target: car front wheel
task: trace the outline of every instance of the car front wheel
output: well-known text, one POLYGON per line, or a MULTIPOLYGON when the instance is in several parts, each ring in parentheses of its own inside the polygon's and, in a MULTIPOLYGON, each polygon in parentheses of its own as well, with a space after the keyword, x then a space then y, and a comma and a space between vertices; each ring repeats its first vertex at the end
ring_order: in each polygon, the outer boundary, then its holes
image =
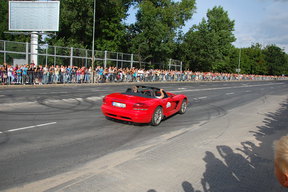
POLYGON ((162 107, 158 106, 155 110, 153 114, 152 120, 151 121, 151 125, 156 126, 158 126, 161 122, 163 118, 163 111, 162 107))
POLYGON ((187 108, 187 100, 185 99, 183 99, 180 110, 179 111, 180 114, 184 114, 186 112, 187 108))

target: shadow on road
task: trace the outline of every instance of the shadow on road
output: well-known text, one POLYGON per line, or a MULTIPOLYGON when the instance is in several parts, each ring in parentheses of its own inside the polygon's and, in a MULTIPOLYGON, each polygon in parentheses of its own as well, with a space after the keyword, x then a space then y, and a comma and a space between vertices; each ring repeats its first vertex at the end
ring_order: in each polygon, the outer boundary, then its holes
MULTIPOLYGON (((254 137, 258 141, 257 144, 249 141, 240 143, 242 147, 234 150, 231 147, 224 145, 217 146, 217 151, 221 158, 217 158, 216 155, 207 150, 203 159, 206 164, 206 169, 201 180, 202 188, 200 191, 193 188, 193 184, 187 181, 183 181, 181 185, 184 192, 246 192, 250 191, 257 192, 283 192, 288 190, 282 187, 278 182, 274 176, 273 157, 273 142, 278 139, 283 135, 287 135, 288 131, 288 99, 286 102, 282 103, 280 109, 274 113, 266 113, 264 121, 265 125, 257 127, 257 131, 253 132, 254 137)), ((157 192, 155 189, 151 189, 146 192, 157 192)))

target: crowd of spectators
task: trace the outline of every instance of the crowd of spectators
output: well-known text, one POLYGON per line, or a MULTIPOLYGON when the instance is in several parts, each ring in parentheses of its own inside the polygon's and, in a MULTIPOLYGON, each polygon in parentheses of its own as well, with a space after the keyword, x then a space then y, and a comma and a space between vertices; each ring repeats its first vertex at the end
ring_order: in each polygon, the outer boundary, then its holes
POLYGON ((18 66, 19 65, 13 66, 5 63, 0 66, 0 83, 9 85, 14 84, 54 84, 79 83, 87 83, 126 82, 145 82, 168 81, 220 81, 243 80, 278 80, 287 79, 287 77, 281 76, 250 75, 241 74, 223 73, 201 72, 194 72, 190 70, 178 71, 174 70, 131 68, 124 68, 110 67, 104 68, 101 66, 96 66, 94 70, 90 67, 65 66, 61 65, 50 66, 46 66, 30 64, 18 66))

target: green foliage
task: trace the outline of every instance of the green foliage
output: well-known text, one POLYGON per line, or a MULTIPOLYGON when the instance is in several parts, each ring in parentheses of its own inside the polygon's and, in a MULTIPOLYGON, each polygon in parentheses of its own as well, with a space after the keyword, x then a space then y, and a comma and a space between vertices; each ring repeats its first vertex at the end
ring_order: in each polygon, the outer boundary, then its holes
POLYGON ((129 27, 129 35, 127 39, 130 39, 130 52, 138 53, 143 61, 155 63, 155 62, 164 61, 168 58, 171 58, 174 51, 177 46, 174 40, 177 33, 177 29, 181 28, 184 25, 185 21, 191 18, 194 11, 195 5, 195 0, 184 0, 180 2, 174 2, 170 0, 148 0, 144 1, 139 1, 138 4, 139 10, 136 16, 138 21, 134 24, 129 27))
MULTIPOLYGON (((61 0, 60 7, 61 5, 60 24, 60 29, 56 36, 52 37, 53 38, 49 41, 54 44, 66 46, 89 48, 91 49, 93 36, 93 26, 94 4, 94 0, 61 0)), ((104 1, 96 1, 95 33, 95 49, 114 51, 121 51, 121 46, 125 32, 125 27, 121 21, 126 17, 126 13, 129 7, 131 1, 127 0, 122 0, 118 1, 112 0, 108 0, 104 1)))
POLYGON ((228 12, 224 11, 223 7, 218 6, 220 7, 215 7, 211 10, 208 10, 207 16, 208 20, 207 19, 209 35, 211 42, 211 46, 214 47, 215 61, 212 65, 212 70, 215 71, 220 71, 218 72, 226 71, 226 66, 225 66, 227 62, 224 61, 228 59, 227 56, 229 55, 232 45, 232 44, 236 39, 233 34, 234 28, 234 21, 231 21, 228 16, 228 12))
POLYGON ((209 38, 208 34, 207 25, 206 21, 203 19, 199 26, 194 25, 185 35, 182 49, 183 51, 183 60, 189 63, 189 68, 195 71, 209 71, 212 67, 211 65, 214 60, 214 55, 210 53, 213 52, 213 48, 208 45, 209 41, 210 40, 206 40, 209 38))
POLYGON ((257 45, 252 45, 251 47, 242 49, 241 55, 242 73, 251 74, 268 74, 266 62, 264 56, 261 45, 259 44, 255 44, 257 45))
POLYGON ((0 22, 0 39, 7 39, 7 35, 3 32, 8 31, 8 1, 0 1, 0 13, 1 17, 0 22))
POLYGON ((233 33, 234 27, 234 21, 229 20, 228 13, 224 11, 222 7, 215 7, 211 10, 208 10, 207 15, 207 20, 204 19, 197 25, 192 26, 188 32, 184 35, 183 42, 181 46, 182 60, 188 63, 190 69, 197 71, 205 71, 224 72, 235 73, 236 68, 240 67, 242 73, 246 74, 273 75, 278 75, 287 74, 288 66, 287 54, 280 48, 274 45, 270 45, 263 49, 261 45, 257 43, 251 47, 239 49, 233 47, 232 44, 235 40, 233 33))
POLYGON ((229 66, 226 65, 229 63, 229 55, 232 48, 232 43, 236 40, 233 34, 234 26, 234 21, 229 20, 228 13, 221 7, 215 7, 211 10, 208 10, 207 15, 207 20, 203 18, 201 24, 192 26, 185 36, 183 45, 185 50, 190 50, 185 53, 185 61, 188 61, 191 69, 195 70, 206 71, 216 71, 223 72, 229 70, 229 66))
POLYGON ((268 70, 268 74, 271 75, 281 75, 286 73, 287 74, 288 65, 287 60, 287 56, 283 50, 275 45, 268 45, 264 50, 265 59, 267 63, 268 70))
POLYGON ((241 73, 245 74, 268 75, 278 75, 287 74, 288 65, 287 54, 280 48, 274 45, 269 45, 264 48, 258 43, 250 47, 238 49, 235 48, 235 50, 230 56, 232 62, 230 64, 236 67, 239 64, 239 57, 240 59, 240 63, 241 73))

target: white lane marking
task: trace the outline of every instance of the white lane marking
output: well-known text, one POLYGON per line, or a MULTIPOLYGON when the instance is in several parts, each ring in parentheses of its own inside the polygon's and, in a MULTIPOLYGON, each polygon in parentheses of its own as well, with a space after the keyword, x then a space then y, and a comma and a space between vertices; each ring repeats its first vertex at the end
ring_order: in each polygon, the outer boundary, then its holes
MULTIPOLYGON (((13 129, 11 129, 3 132, 14 132, 22 130, 33 129, 31 128, 41 127, 49 125, 56 124, 56 122, 52 122, 48 123, 42 124, 31 126, 19 128, 13 129)), ((0 132, 0 133, 4 133, 2 132, 0 132)))
POLYGON ((229 92, 231 93, 227 93, 224 95, 232 95, 236 93, 233 92, 229 92))
POLYGON ((198 99, 206 99, 207 97, 208 96, 204 96, 202 97, 198 97, 198 99))

